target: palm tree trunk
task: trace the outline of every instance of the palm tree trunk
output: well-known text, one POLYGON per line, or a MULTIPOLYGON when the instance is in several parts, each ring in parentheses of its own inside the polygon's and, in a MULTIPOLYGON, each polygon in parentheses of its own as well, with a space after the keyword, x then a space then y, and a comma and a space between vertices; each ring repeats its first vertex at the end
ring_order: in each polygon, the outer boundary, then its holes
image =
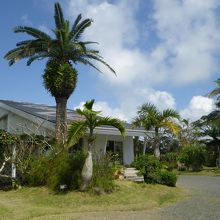
POLYGON ((81 192, 82 191, 85 191, 88 186, 89 183, 92 177, 93 173, 93 167, 92 152, 92 148, 94 143, 93 134, 93 129, 90 129, 90 133, 88 139, 88 154, 83 167, 81 177, 82 175, 82 183, 80 187, 81 192))
POLYGON ((88 186, 89 183, 92 177, 93 171, 93 167, 92 152, 90 151, 88 151, 88 154, 84 164, 83 167, 81 175, 82 177, 82 183, 80 187, 80 189, 81 191, 85 191, 88 186))
POLYGON ((146 151, 147 143, 147 139, 148 138, 144 137, 143 150, 143 155, 145 155, 146 151))
POLYGON ((156 126, 155 131, 155 143, 154 150, 154 154, 156 158, 160 159, 160 147, 159 149, 160 143, 159 134, 159 130, 156 126))
POLYGON ((66 110, 67 102, 68 98, 64 97, 55 97, 56 103, 56 121, 55 136, 58 144, 64 144, 66 140, 67 136, 67 114, 66 110))

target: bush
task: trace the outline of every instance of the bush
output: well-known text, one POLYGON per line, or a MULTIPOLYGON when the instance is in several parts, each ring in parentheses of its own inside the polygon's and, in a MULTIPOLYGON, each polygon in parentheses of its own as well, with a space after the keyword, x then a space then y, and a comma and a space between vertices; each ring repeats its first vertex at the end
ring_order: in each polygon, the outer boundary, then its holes
POLYGON ((113 191, 115 187, 114 181, 115 167, 115 161, 113 161, 114 157, 115 156, 110 153, 105 153, 107 154, 103 155, 95 160, 93 162, 93 175, 92 179, 90 183, 90 189, 94 190, 94 189, 99 191, 97 192, 96 190, 96 193, 100 194, 100 192, 105 192, 109 193, 113 191))
POLYGON ((169 152, 163 155, 161 155, 161 159, 162 163, 166 168, 168 171, 172 171, 172 170, 177 168, 177 165, 178 153, 174 152, 169 152))
POLYGON ((50 176, 47 182, 49 187, 50 188, 54 191, 57 192, 61 192, 65 190, 78 189, 80 185, 81 181, 81 173, 84 162, 86 157, 84 153, 80 151, 78 151, 73 154, 68 154, 70 153, 65 152, 59 155, 54 159, 53 164, 53 168, 52 168, 50 176))
POLYGON ((161 171, 160 176, 160 183, 164 185, 171 186, 175 186, 176 184, 177 178, 176 174, 173 173, 168 171, 161 171))
POLYGON ((183 148, 183 149, 179 157, 179 160, 182 164, 183 162, 188 169, 191 167, 193 171, 197 171, 201 170, 203 163, 204 165, 205 159, 205 151, 203 147, 201 146, 191 146, 183 148))
POLYGON ((140 174, 144 176, 144 179, 146 183, 159 183, 160 181, 160 171, 162 166, 161 165, 160 161, 154 156, 143 155, 141 156, 135 160, 132 164, 136 169, 140 171, 140 174))
POLYGON ((22 181, 21 179, 22 184, 24 184, 30 186, 41 186, 46 185, 48 179, 50 174, 51 169, 50 165, 50 161, 48 157, 32 157, 31 161, 28 168, 27 169, 26 173, 22 176, 22 181))

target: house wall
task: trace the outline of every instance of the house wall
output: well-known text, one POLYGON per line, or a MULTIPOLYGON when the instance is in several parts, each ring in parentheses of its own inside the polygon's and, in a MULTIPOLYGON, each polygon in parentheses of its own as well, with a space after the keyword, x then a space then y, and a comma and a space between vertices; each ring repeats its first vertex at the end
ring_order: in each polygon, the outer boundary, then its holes
POLYGON ((0 108, 0 129, 7 130, 7 111, 5 111, 5 110, 0 108))
MULTIPOLYGON (((95 141, 94 149, 92 150, 95 155, 100 155, 100 153, 103 154, 106 152, 106 147, 107 141, 119 141, 123 143, 123 161, 124 165, 128 165, 132 163, 134 159, 134 154, 133 137, 131 136, 126 136, 124 139, 122 136, 118 135, 108 135, 98 134, 95 141)), ((83 147, 87 149, 88 148, 88 144, 87 143, 86 138, 84 138, 83 145, 83 147)))
POLYGON ((16 115, 12 113, 9 113, 8 118, 8 131, 12 133, 23 134, 21 133, 31 134, 35 133, 34 134, 46 136, 52 136, 53 134, 53 132, 43 127, 42 123, 39 119, 39 122, 35 123, 34 123, 31 121, 16 115))
POLYGON ((35 123, 30 120, 29 120, 11 112, 0 108, 0 117, 7 114, 8 116, 3 118, 0 121, 0 129, 2 129, 6 130, 11 133, 21 134, 25 133, 28 134, 32 134, 34 133, 38 135, 49 136, 53 136, 54 134, 54 132, 44 127, 43 124, 42 120, 39 120, 39 121, 35 123))

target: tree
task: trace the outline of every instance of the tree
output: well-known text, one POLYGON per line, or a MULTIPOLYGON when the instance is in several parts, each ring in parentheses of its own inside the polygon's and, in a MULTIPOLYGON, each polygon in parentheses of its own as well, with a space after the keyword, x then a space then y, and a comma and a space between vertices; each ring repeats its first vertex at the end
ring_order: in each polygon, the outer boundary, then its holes
POLYGON ((88 101, 84 104, 84 106, 83 110, 79 109, 76 109, 76 111, 81 117, 82 115, 82 120, 72 122, 70 126, 69 127, 69 133, 68 144, 69 146, 73 146, 80 138, 80 137, 85 136, 87 131, 88 131, 87 139, 88 147, 88 155, 84 164, 82 172, 82 177, 83 183, 81 187, 81 191, 85 190, 88 184, 91 179, 93 171, 92 152, 94 145, 96 137, 94 133, 94 129, 97 127, 105 125, 108 126, 112 126, 118 129, 122 135, 123 137, 125 134, 125 128, 123 124, 119 119, 107 117, 102 117, 101 115, 101 111, 97 111, 93 110, 93 106, 95 99, 88 101))
POLYGON ((150 103, 146 103, 139 107, 138 112, 137 111, 138 116, 133 120, 132 125, 138 127, 138 126, 142 126, 147 130, 155 129, 154 130, 155 135, 154 138, 154 155, 158 158, 160 158, 160 148, 159 150, 160 142, 160 137, 159 133, 164 130, 167 129, 171 132, 175 134, 177 134, 179 130, 179 126, 172 119, 177 118, 175 119, 180 119, 179 113, 172 109, 166 109, 161 112, 156 108, 156 106, 150 103))
POLYGON ((23 26, 19 26, 14 29, 14 33, 25 33, 34 38, 16 43, 16 48, 9 51, 4 58, 8 60, 10 65, 12 65, 16 62, 27 57, 27 65, 29 66, 33 61, 47 58, 48 60, 43 76, 44 84, 45 87, 55 99, 56 103, 56 131, 55 136, 59 144, 66 139, 67 128, 66 123, 66 107, 68 99, 73 92, 76 86, 78 74, 74 64, 79 63, 88 65, 100 71, 91 61, 96 61, 100 62, 110 69, 114 74, 115 72, 103 59, 99 54, 98 50, 89 49, 88 46, 97 42, 87 41, 81 41, 81 37, 86 28, 90 27, 92 23, 91 19, 82 20, 81 14, 78 15, 72 27, 67 19, 65 21, 61 7, 59 3, 55 3, 55 13, 54 17, 55 21, 55 29, 53 29, 54 38, 42 31, 33 27, 23 26))
POLYGON ((209 97, 216 97, 216 104, 217 108, 220 108, 220 78, 215 81, 217 85, 217 87, 209 93, 209 97))

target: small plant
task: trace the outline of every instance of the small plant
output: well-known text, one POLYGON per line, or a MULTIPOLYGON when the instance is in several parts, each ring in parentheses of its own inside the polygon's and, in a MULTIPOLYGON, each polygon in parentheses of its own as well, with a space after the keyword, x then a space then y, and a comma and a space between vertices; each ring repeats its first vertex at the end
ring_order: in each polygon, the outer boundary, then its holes
POLYGON ((168 171, 161 171, 160 176, 160 183, 164 185, 171 186, 175 186, 176 184, 177 178, 176 174, 173 173, 168 171))

